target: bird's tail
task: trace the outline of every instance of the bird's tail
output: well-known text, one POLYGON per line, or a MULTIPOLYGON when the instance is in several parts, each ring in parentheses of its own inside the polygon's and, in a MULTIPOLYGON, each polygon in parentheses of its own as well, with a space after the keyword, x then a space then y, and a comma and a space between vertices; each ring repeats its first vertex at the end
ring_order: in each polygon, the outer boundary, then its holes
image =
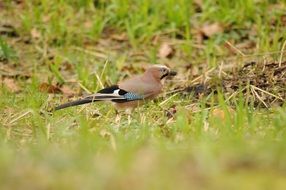
POLYGON ((70 102, 60 105, 54 108, 56 109, 54 109, 55 111, 58 110, 63 109, 69 107, 80 105, 90 103, 95 101, 99 101, 98 100, 88 99, 81 99, 79 100, 78 100, 70 102))
POLYGON ((58 106, 54 108, 55 111, 69 107, 77 106, 80 105, 94 102, 99 101, 115 101, 126 100, 126 98, 121 96, 117 96, 106 94, 94 94, 96 95, 92 95, 79 100, 74 101, 63 104, 58 106))

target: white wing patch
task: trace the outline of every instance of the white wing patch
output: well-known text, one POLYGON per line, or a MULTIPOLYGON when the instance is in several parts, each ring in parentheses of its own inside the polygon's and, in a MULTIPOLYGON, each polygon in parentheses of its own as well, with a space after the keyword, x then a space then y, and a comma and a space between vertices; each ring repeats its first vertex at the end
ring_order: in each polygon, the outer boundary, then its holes
POLYGON ((114 90, 113 95, 120 96, 119 93, 120 89, 116 89, 118 90, 114 90))

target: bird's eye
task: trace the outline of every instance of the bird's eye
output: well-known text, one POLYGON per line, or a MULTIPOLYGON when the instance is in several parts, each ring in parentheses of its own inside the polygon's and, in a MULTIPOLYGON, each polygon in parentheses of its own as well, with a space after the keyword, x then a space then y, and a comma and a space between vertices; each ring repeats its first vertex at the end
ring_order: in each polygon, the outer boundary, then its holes
POLYGON ((164 68, 162 68, 161 71, 162 73, 166 73, 166 69, 164 68))

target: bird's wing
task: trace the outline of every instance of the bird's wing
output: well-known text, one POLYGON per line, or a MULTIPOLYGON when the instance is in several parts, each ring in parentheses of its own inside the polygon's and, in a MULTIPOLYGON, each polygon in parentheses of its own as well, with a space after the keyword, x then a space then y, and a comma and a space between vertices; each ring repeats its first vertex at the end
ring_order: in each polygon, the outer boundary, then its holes
POLYGON ((141 95, 145 99, 155 96, 160 93, 162 89, 162 85, 161 83, 156 81, 152 78, 144 75, 140 75, 123 81, 118 84, 120 85, 118 85, 120 89, 124 89, 126 91, 131 92, 135 94, 141 95))
POLYGON ((71 102, 66 103, 56 107, 55 110, 58 110, 69 107, 74 106, 85 104, 97 101, 111 101, 119 103, 127 102, 144 99, 144 97, 140 95, 136 94, 132 92, 128 92, 124 90, 119 88, 118 85, 114 85, 103 89, 94 94, 87 96, 79 100, 78 100, 71 102))

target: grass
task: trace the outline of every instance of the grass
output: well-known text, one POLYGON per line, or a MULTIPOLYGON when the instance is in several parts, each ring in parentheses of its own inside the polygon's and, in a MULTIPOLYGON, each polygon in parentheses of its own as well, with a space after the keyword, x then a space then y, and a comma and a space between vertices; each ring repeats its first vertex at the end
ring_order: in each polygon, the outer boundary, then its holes
POLYGON ((9 77, 21 88, 21 92, 15 93, 5 85, 1 85, 0 97, 0 185, 1 189, 191 189, 271 189, 285 189, 286 153, 285 131, 286 115, 286 106, 260 109, 246 103, 245 97, 239 94, 229 102, 224 94, 212 94, 197 100, 192 94, 171 96, 165 93, 155 101, 150 102, 133 112, 131 124, 123 113, 120 123, 116 122, 114 110, 107 104, 101 103, 63 110, 50 115, 46 110, 69 99, 66 94, 52 94, 40 90, 39 86, 44 83, 71 88, 75 96, 89 92, 93 92, 131 75, 142 72, 142 64, 166 64, 179 71, 179 77, 167 82, 166 91, 181 85, 190 85, 196 72, 205 77, 205 71, 219 66, 223 60, 234 57, 236 66, 242 64, 247 60, 279 60, 280 54, 269 55, 269 52, 281 50, 285 39, 285 3, 280 1, 224 0, 205 0, 201 5, 187 0, 168 0, 160 2, 153 0, 136 1, 132 0, 92 0, 40 1, 36 0, 19 2, 7 0, 0 5, 0 58, 2 79, 9 77), (220 23, 224 31, 200 40, 200 31, 203 26, 213 23, 220 23), (170 59, 157 57, 157 53, 163 41, 170 43, 175 50, 175 55, 170 59), (170 117, 166 114, 175 104, 176 110, 175 117, 170 117), (244 56, 226 46, 226 41, 242 52, 244 56), (187 67, 198 68, 190 71, 187 67))

